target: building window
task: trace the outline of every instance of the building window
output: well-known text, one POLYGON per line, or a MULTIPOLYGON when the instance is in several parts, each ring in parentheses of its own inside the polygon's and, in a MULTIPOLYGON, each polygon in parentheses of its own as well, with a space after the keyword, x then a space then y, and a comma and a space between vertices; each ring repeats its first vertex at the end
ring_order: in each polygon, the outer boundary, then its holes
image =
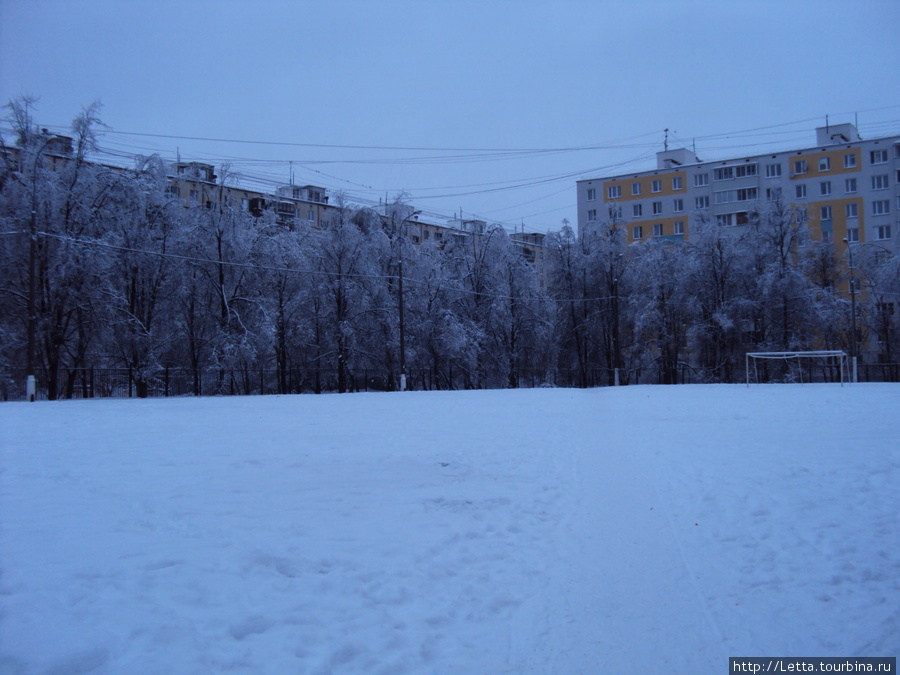
POLYGON ((880 164, 888 162, 888 153, 887 149, 881 149, 879 150, 874 150, 870 152, 870 164, 880 164))
POLYGON ((737 178, 754 176, 758 175, 758 165, 755 163, 751 164, 746 164, 735 167, 735 175, 737 178))
POLYGON ((856 167, 856 153, 848 153, 844 155, 844 168, 852 168, 856 167))
POLYGON ((674 221, 674 235, 684 235, 684 221, 674 221))
POLYGON ((655 237, 659 237, 663 236, 663 225, 660 223, 653 225, 653 236, 655 237))
POLYGON ((609 215, 610 219, 615 220, 622 220, 622 206, 609 206, 609 215))
POLYGON ((597 211, 594 209, 592 209, 587 211, 587 220, 588 222, 592 222, 596 221, 597 217, 597 211))
POLYGON ((847 241, 851 243, 859 241, 859 231, 858 227, 848 227, 847 232, 847 241))
POLYGON ((747 223, 746 213, 730 213, 728 214, 720 214, 716 215, 716 219, 717 225, 724 227, 731 227, 747 223))
POLYGON ((751 188, 744 188, 732 190, 720 191, 715 193, 715 204, 729 203, 737 201, 749 201, 757 199, 758 195, 758 188, 753 187, 751 188))
POLYGON ((807 162, 804 160, 796 160, 794 163, 794 174, 797 175, 806 173, 808 168, 807 162))
POLYGON ((704 186, 709 185, 709 173, 700 173, 695 175, 694 176, 694 187, 700 187, 704 186))
POLYGON ((637 204, 633 205, 633 217, 637 218, 642 216, 642 204, 637 204))
POLYGON ((845 182, 845 191, 848 193, 857 193, 857 178, 848 178, 845 182))
POLYGON ((657 193, 661 192, 661 180, 659 179, 653 179, 651 185, 651 190, 653 193, 657 193))
POLYGON ((823 157, 819 159, 819 171, 821 172, 830 171, 830 157, 823 157))
POLYGON ((632 238, 635 240, 639 240, 643 238, 643 233, 642 226, 633 226, 632 238))
POLYGON ((876 235, 876 239, 881 240, 886 240, 891 238, 891 225, 880 225, 875 227, 876 235))
POLYGON ((823 196, 831 195, 832 191, 831 182, 829 181, 824 181, 820 183, 820 195, 823 196))
POLYGON ((824 243, 831 243, 833 240, 833 235, 832 231, 828 230, 821 231, 821 241, 824 243))
POLYGON ((674 199, 674 212, 683 212, 684 210, 684 204, 683 199, 674 199))
POLYGON ((845 209, 847 218, 858 218, 858 203, 847 203, 845 209))
POLYGON ((616 199, 621 197, 621 188, 620 184, 615 186, 610 186, 607 191, 608 199, 616 199))
POLYGON ((710 200, 709 196, 695 197, 695 207, 697 210, 709 208, 710 200))
POLYGON ((634 197, 641 194, 641 186, 640 182, 633 182, 631 185, 631 193, 634 197))
POLYGON ((729 180, 734 178, 734 167, 723 167, 714 169, 714 180, 719 181, 725 180, 729 180))
POLYGON ((782 187, 776 187, 774 188, 766 188, 766 199, 769 201, 775 201, 782 198, 782 187))
POLYGON ((595 201, 596 199, 596 189, 594 188, 588 188, 587 193, 587 200, 590 201, 595 201))
POLYGON ((677 176, 672 178, 672 190, 683 190, 683 177, 677 176))
POLYGON ((801 199, 805 199, 807 196, 807 190, 805 184, 796 185, 795 190, 796 198, 801 199))
POLYGON ((877 175, 872 177, 872 190, 878 190, 887 189, 889 186, 888 175, 877 175))
POLYGON ((822 221, 832 221, 832 206, 828 205, 829 206, 822 206, 820 209, 820 216, 822 221))
POLYGON ((766 178, 776 178, 782 176, 782 166, 779 162, 774 164, 768 164, 766 167, 766 178))
POLYGON ((877 200, 872 202, 872 211, 873 215, 883 215, 889 213, 889 200, 877 200))
POLYGON ((652 207, 652 211, 654 215, 658 215, 662 213, 662 202, 656 201, 658 202, 653 202, 652 207))

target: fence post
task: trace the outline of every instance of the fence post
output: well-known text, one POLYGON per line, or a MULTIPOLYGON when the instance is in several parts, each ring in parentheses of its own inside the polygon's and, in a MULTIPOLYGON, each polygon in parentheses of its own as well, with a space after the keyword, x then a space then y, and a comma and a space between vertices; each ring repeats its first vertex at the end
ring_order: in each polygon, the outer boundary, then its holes
POLYGON ((89 380, 90 398, 94 398, 95 394, 94 391, 94 367, 91 365, 89 373, 89 380))
POLYGON ((132 379, 132 369, 129 365, 128 372, 128 397, 131 398, 133 394, 132 391, 133 382, 132 379))

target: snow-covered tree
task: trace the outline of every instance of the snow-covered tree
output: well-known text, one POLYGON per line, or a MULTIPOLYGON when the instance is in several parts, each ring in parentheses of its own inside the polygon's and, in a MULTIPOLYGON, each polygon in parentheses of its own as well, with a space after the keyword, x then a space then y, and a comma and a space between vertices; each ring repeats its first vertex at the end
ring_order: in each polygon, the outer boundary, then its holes
POLYGON ((741 327, 744 317, 750 314, 750 301, 745 293, 748 287, 749 261, 746 240, 723 228, 707 217, 701 216, 692 226, 691 237, 686 246, 687 281, 694 294, 696 311, 688 331, 689 345, 704 378, 711 381, 733 381, 741 338, 741 327))
POLYGON ((17 140, 15 152, 6 151, 6 167, 0 208, 6 231, 22 233, 4 236, 2 293, 12 320, 13 332, 26 337, 26 350, 47 376, 48 396, 54 400, 69 383, 59 383, 63 368, 85 366, 94 343, 95 314, 100 310, 99 292, 107 255, 100 249, 86 244, 102 237, 105 209, 109 194, 110 170, 87 161, 87 155, 95 146, 100 104, 89 105, 72 121, 73 145, 70 152, 61 138, 37 129, 32 122, 29 100, 16 100, 9 104, 7 121, 13 125, 17 140))
POLYGON ((809 348, 813 339, 811 310, 814 302, 815 290, 810 275, 810 240, 806 210, 786 203, 779 198, 751 211, 747 242, 753 265, 753 286, 748 291, 748 295, 756 300, 754 315, 762 349, 773 351, 785 351, 809 348))
POLYGON ((678 384, 679 367, 684 358, 687 345, 687 329, 696 308, 695 296, 690 290, 689 250, 684 245, 653 241, 633 246, 635 273, 640 282, 631 295, 629 303, 635 316, 634 341, 632 348, 642 354, 644 366, 655 365, 659 375, 659 382, 665 384, 678 384))

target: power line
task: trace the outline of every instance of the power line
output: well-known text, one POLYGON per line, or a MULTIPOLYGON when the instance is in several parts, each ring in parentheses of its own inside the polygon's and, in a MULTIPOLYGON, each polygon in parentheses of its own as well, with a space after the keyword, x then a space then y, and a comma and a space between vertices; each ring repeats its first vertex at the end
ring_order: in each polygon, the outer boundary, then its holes
MULTIPOLYGON (((344 277, 383 280, 399 280, 398 275, 385 275, 329 272, 322 270, 270 266, 253 263, 244 263, 233 261, 225 261, 140 249, 62 235, 41 231, 37 231, 36 235, 50 238, 81 246, 108 249, 126 253, 133 253, 204 265, 211 264, 288 274, 315 275, 340 278, 344 277)), ((476 291, 457 286, 446 288, 447 292, 464 294, 495 299, 522 300, 524 296, 516 296, 476 291)), ((610 300, 613 296, 568 299, 536 296, 531 298, 540 301, 569 302, 588 302, 610 300)), ((427 285, 426 281, 403 276, 404 282, 416 285, 427 285)), ((11 232, 1 234, 22 234, 11 232)))

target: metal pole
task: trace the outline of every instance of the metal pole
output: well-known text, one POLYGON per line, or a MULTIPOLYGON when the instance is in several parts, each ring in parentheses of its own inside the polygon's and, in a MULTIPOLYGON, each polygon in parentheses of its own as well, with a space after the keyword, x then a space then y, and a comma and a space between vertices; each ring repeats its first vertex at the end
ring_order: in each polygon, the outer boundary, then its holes
POLYGON ((400 391, 406 391, 406 374, 405 351, 404 309, 403 280, 403 266, 402 239, 399 243, 400 248, 399 261, 399 283, 398 287, 399 293, 399 315, 400 347, 400 391))
POLYGON ((420 211, 414 211, 401 220, 398 238, 399 255, 398 258, 398 268, 399 278, 398 282, 399 304, 400 360, 400 391, 406 391, 406 370, 405 347, 404 304, 403 281, 403 235, 404 225, 413 217, 422 212, 420 211))
POLYGON ((844 241, 847 245, 849 257, 849 263, 850 275, 849 284, 851 299, 851 328, 852 332, 851 345, 851 363, 852 367, 851 378, 851 382, 857 382, 857 365, 858 349, 857 338, 856 315, 856 295, 852 249, 848 238, 844 238, 844 241))
POLYGON ((32 169, 32 195, 30 225, 29 268, 28 313, 26 368, 26 399, 31 402, 35 401, 36 393, 35 361, 37 312, 36 305, 37 230, 36 221, 36 214, 37 204, 36 191, 37 177, 36 172, 39 161, 48 144, 58 136, 53 135, 47 138, 37 151, 32 169))
POLYGON ((26 369, 27 380, 26 385, 26 399, 30 402, 35 401, 36 389, 36 383, 34 362, 36 331, 36 214, 34 201, 37 197, 33 197, 30 228, 29 273, 27 344, 26 369))

